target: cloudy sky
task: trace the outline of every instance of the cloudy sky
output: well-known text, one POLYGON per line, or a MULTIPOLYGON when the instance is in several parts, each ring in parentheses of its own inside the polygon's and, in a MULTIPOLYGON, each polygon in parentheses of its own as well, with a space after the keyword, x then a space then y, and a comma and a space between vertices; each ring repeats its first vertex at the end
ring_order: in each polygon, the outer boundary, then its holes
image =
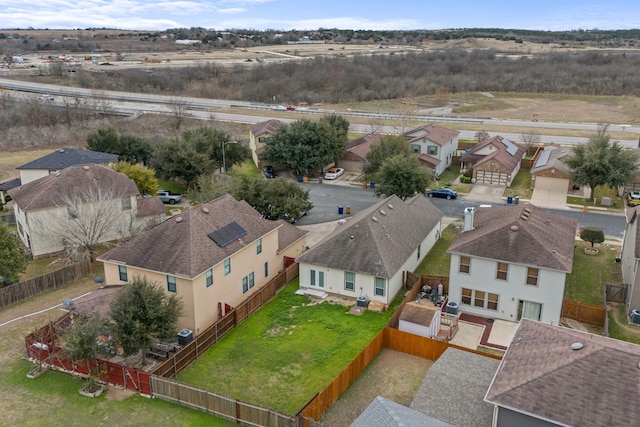
POLYGON ((201 27, 221 30, 234 28, 263 30, 267 29, 284 30, 295 29, 304 30, 326 28, 383 30, 390 29, 499 28, 546 30, 553 31, 579 29, 621 29, 640 28, 640 0, 596 0, 510 0, 506 1, 486 0, 438 1, 418 0, 213 0, 158 1, 154 0, 0 0, 0 28, 70 29, 81 28, 114 28, 136 30, 159 30, 182 27, 201 27))

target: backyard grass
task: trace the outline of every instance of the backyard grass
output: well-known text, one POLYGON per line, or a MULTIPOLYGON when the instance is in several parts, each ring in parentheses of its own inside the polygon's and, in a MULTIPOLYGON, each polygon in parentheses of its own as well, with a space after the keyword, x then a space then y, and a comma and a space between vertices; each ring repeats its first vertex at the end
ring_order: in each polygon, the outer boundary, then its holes
POLYGON ((618 255, 620 247, 612 246, 606 244, 596 245, 599 250, 598 255, 588 255, 584 252, 584 248, 590 246, 590 243, 582 241, 577 241, 575 246, 572 272, 567 277, 566 281, 564 298, 570 300, 578 301, 595 305, 602 305, 604 289, 606 283, 621 283, 622 281, 620 264, 615 262, 615 259, 618 255))
POLYGON ((251 403, 268 407, 287 414, 295 414, 317 393, 324 389, 384 327, 395 309, 401 301, 402 295, 394 301, 390 310, 379 314, 366 309, 360 316, 348 314, 350 307, 328 302, 313 303, 308 297, 294 294, 298 286, 297 278, 280 292, 277 297, 231 332, 177 377, 179 381, 251 403))
POLYGON ((423 275, 431 275, 448 276, 450 272, 449 270, 451 257, 447 250, 455 238, 459 233, 461 229, 454 224, 451 224, 443 230, 441 237, 435 244, 428 254, 415 271, 416 274, 423 275))
POLYGON ((613 338, 638 344, 640 344, 640 326, 630 324, 628 318, 625 305, 623 304, 610 304, 610 309, 608 313, 609 323, 608 333, 611 338, 613 338))
POLYGON ((512 182, 511 186, 508 187, 503 194, 505 196, 520 196, 521 198, 530 199, 533 191, 529 188, 531 181, 531 174, 530 170, 526 170, 521 168, 518 172, 515 178, 512 182))
POLYGON ((186 190, 185 187, 175 181, 163 179, 158 179, 158 181, 159 189, 168 190, 173 193, 176 193, 181 194, 186 190))
POLYGON ((259 175, 260 173, 252 159, 247 159, 243 164, 239 166, 235 165, 231 168, 227 170, 228 175, 235 176, 251 177, 259 175))

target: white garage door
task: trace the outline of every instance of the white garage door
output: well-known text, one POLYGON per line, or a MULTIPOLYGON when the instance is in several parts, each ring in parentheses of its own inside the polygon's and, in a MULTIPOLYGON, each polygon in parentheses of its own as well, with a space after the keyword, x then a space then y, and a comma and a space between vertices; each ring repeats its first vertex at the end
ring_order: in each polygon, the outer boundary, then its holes
POLYGON ((537 206, 543 207, 560 208, 565 208, 566 206, 567 191, 569 183, 569 179, 564 179, 545 177, 538 177, 536 180, 535 187, 531 199, 531 203, 537 206))

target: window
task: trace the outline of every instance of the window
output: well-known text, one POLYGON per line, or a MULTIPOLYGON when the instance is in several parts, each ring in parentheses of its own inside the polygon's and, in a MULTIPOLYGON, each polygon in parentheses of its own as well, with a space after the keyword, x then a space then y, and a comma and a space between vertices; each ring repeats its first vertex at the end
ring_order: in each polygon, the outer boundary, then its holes
POLYGON ((507 280, 508 264, 506 263, 498 262, 497 265, 497 270, 496 279, 501 280, 507 280))
POLYGON ((421 250, 421 246, 419 243, 417 250, 417 260, 420 260, 421 250))
POLYGON ((167 288, 169 292, 174 292, 174 294, 177 290, 176 276, 175 278, 175 276, 167 275, 167 288))
POLYGON ((265 277, 268 277, 269 273, 268 262, 265 262, 264 265, 264 273, 265 277))
POLYGON ((488 296, 487 309, 497 311, 498 307, 499 296, 498 294, 488 293, 488 296))
POLYGON ((262 240, 261 238, 257 240, 256 245, 256 253, 258 254, 262 253, 262 240))
POLYGON ((242 278, 242 287, 243 293, 247 293, 249 289, 253 288, 255 283, 254 280, 254 274, 252 271, 249 275, 242 278))
POLYGON ((384 296, 385 294, 385 286, 386 282, 384 278, 379 277, 375 277, 375 292, 374 292, 376 296, 384 296))
POLYGON ((210 269, 206 272, 205 278, 206 276, 206 286, 209 287, 213 285, 213 271, 214 270, 210 269))
POLYGON ((77 219, 78 217, 78 215, 76 207, 71 205, 67 205, 69 206, 67 207, 69 219, 77 219))
POLYGON ((536 268, 528 268, 527 271, 527 277, 526 284, 529 285, 537 286, 538 284, 538 278, 539 270, 536 268))
POLYGON ((470 289, 462 288, 462 304, 471 305, 472 294, 472 290, 470 289))
POLYGON ((459 271, 461 273, 469 273, 470 269, 470 257, 466 256, 460 256, 460 260, 459 271))
POLYGON ((345 271, 344 275, 345 279, 345 290, 355 291, 355 273, 351 272, 345 271))
POLYGON ((484 308, 485 292, 476 290, 474 294, 474 306, 484 308))
POLYGON ((225 276, 229 274, 230 274, 231 270, 230 258, 228 258, 224 260, 224 274, 225 276))
POLYGON ((431 145, 429 146, 428 147, 428 154, 434 156, 438 154, 438 147, 436 146, 431 145))
POLYGON ((420 154, 421 150, 421 148, 420 144, 412 144, 412 148, 414 152, 420 154))
POLYGON ((130 210, 131 208, 131 200, 129 197, 125 197, 121 199, 122 209, 123 210, 130 210))
POLYGON ((129 281, 128 280, 127 267, 123 265, 119 265, 118 267, 119 275, 119 280, 125 282, 129 281))

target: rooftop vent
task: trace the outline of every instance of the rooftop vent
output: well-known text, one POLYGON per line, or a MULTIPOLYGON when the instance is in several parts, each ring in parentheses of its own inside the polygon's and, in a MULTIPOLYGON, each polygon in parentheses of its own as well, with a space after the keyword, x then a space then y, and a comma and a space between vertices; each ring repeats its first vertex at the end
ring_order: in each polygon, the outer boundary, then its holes
POLYGON ((389 209, 393 209, 394 208, 392 204, 390 203, 388 204, 387 205, 387 206, 389 209))
POLYGON ((208 208, 207 207, 203 207, 202 210, 203 213, 208 214, 210 212, 208 208))
POLYGON ((381 215, 386 215, 386 211, 385 211, 381 209, 380 211, 379 211, 381 215))
POLYGON ((176 223, 180 223, 183 222, 184 218, 180 216, 176 218, 176 223))
POLYGON ((516 225, 512 225, 510 228, 511 231, 518 231, 519 229, 520 228, 516 225))
POLYGON ((575 342, 571 344, 570 348, 575 351, 578 350, 582 349, 585 346, 580 342, 575 342))
POLYGON ((377 217, 373 216, 371 217, 372 221, 377 222, 378 221, 377 217))
POLYGON ((87 171, 91 169, 90 168, 88 165, 84 165, 86 166, 83 166, 83 170, 87 171))

